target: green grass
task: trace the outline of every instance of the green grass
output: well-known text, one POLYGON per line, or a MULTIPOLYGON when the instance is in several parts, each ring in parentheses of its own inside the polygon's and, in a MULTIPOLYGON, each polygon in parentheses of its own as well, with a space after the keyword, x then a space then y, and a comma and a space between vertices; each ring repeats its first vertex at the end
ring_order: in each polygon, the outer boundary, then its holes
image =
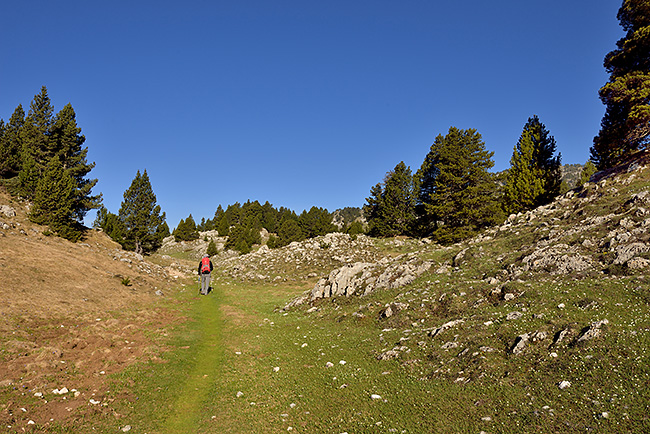
POLYGON ((648 349, 648 286, 642 279, 606 280, 598 283, 557 278, 536 282, 513 283, 511 290, 523 294, 512 302, 476 303, 487 289, 485 282, 459 279, 455 276, 424 276, 407 289, 382 292, 363 298, 329 300, 318 303, 320 310, 309 314, 303 309, 287 313, 275 310, 303 288, 225 284, 209 297, 197 297, 191 290, 177 294, 178 305, 188 320, 169 330, 169 350, 164 356, 165 363, 147 363, 125 373, 116 380, 132 385, 116 392, 130 398, 120 411, 128 415, 116 425, 132 424, 134 433, 278 433, 282 432, 367 433, 545 432, 646 432, 650 427, 647 415, 650 395, 644 386, 650 379, 648 349), (585 345, 548 347, 555 331, 571 326, 577 334, 583 326, 603 317, 610 319, 604 337, 585 345), (547 341, 530 346, 520 357, 507 352, 517 334, 545 329, 550 335, 547 341), (378 320, 383 304, 393 300, 410 303, 410 308, 389 319, 378 320), (424 331, 456 318, 465 318, 465 323, 432 339, 424 331), (397 345, 407 346, 397 360, 379 361, 375 356, 397 345), (525 309, 526 315, 518 321, 505 321, 506 313, 525 309), (562 380, 571 381, 572 387, 561 391, 556 384, 562 380), (444 351, 440 345, 453 340, 460 345, 444 351), (450 301, 444 310, 438 301, 444 293, 450 301), (558 293, 566 308, 557 309, 558 293), (556 359, 548 355, 552 350, 560 354, 556 359), (491 319, 493 326, 482 325, 491 319), (495 351, 484 352, 486 345, 495 351))

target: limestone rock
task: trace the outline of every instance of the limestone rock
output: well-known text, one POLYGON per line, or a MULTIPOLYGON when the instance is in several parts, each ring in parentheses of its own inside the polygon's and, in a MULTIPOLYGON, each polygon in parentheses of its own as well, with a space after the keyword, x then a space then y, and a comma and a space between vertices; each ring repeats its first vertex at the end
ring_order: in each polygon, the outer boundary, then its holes
POLYGON ((0 205, 0 214, 2 214, 7 217, 14 217, 16 216, 16 212, 14 208, 7 205, 0 205))
POLYGON ((590 324, 582 333, 578 338, 577 342, 579 343, 587 341, 593 339, 597 337, 601 334, 601 327, 604 325, 609 324, 609 320, 605 319, 604 320, 596 321, 590 324))

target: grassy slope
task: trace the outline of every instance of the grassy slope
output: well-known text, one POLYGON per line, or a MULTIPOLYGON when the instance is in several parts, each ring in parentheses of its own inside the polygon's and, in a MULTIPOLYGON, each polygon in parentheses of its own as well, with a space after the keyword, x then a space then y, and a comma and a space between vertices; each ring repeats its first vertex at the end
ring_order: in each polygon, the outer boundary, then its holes
POLYGON ((471 293, 479 284, 469 281, 459 285, 453 278, 440 278, 438 283, 421 280, 405 292, 383 292, 363 299, 363 308, 359 310, 359 299, 320 303, 321 310, 311 314, 301 311, 283 314, 272 309, 297 289, 232 284, 204 299, 183 293, 179 296, 190 318, 197 318, 174 331, 175 350, 167 354, 168 363, 147 365, 135 376, 141 399, 131 414, 144 420, 133 422, 134 432, 269 433, 286 431, 335 433, 348 432, 581 432, 588 429, 604 432, 646 432, 648 428, 648 346, 648 304, 636 278, 602 282, 597 288, 589 282, 556 279, 553 283, 525 284, 527 294, 518 302, 520 310, 529 305, 530 316, 510 323, 502 318, 513 309, 509 306, 491 306, 474 313, 471 293), (585 324, 601 316, 605 309, 610 320, 605 336, 596 343, 552 348, 559 357, 551 357, 548 342, 533 346, 525 355, 515 356, 506 351, 518 333, 568 323, 585 324), (410 303, 425 302, 442 293, 457 294, 449 311, 464 315, 468 324, 431 340, 422 329, 446 321, 423 309, 410 311, 409 316, 377 320, 381 305, 396 298, 410 303), (406 347, 397 360, 379 361, 374 356, 396 344, 406 347), (586 298, 599 302, 599 312, 581 309, 586 298), (566 307, 560 310, 548 292, 561 294, 566 307), (440 346, 451 341, 463 343, 458 347, 441 351, 440 346), (571 381, 570 388, 559 390, 558 381, 571 381), (533 305, 536 314, 545 313, 543 318, 532 318, 533 305), (223 328, 221 337, 216 333, 219 322, 223 328), (351 314, 365 311, 363 319, 351 314))
MULTIPOLYGON (((331 433, 386 432, 409 433, 432 432, 650 432, 650 356, 650 286, 643 271, 619 270, 630 275, 601 274, 599 270, 578 275, 555 275, 545 271, 524 273, 495 285, 489 278, 501 276, 555 230, 574 227, 587 217, 621 210, 629 195, 649 187, 647 174, 602 195, 565 216, 518 226, 472 244, 464 244, 445 249, 408 242, 399 248, 389 242, 376 243, 388 255, 413 251, 439 264, 451 263, 456 254, 467 247, 464 260, 448 274, 427 273, 406 288, 377 292, 367 297, 318 301, 314 312, 308 313, 309 306, 285 313, 276 308, 307 288, 281 284, 229 280, 222 275, 217 291, 207 297, 197 297, 195 285, 171 294, 164 307, 187 319, 162 329, 147 329, 151 339, 170 349, 160 356, 112 375, 111 408, 116 416, 104 411, 77 422, 79 428, 110 433, 128 424, 132 433, 233 433, 316 432, 331 433), (521 355, 510 352, 519 334, 545 333, 547 338, 530 342, 521 355), (591 322, 608 319, 597 338, 579 344, 576 339, 591 322), (386 303, 406 303, 409 307, 386 319, 379 316, 386 303), (432 338, 430 332, 449 321, 460 321, 432 338), (394 349, 398 358, 378 361, 377 356, 394 349), (568 332, 563 342, 552 343, 563 330, 568 332), (560 381, 570 381, 570 387, 559 389, 560 381), (507 319, 514 312, 521 312, 519 319, 507 319)), ((567 234, 567 245, 582 245, 583 238, 605 237, 611 221, 589 233, 567 234)))
MULTIPOLYGON (((564 208, 556 211, 549 224, 524 224, 471 245, 465 244, 446 249, 424 249, 416 243, 406 244, 398 253, 414 250, 440 264, 449 263, 460 250, 469 247, 461 264, 449 274, 426 274, 408 287, 360 298, 319 301, 319 311, 306 313, 308 306, 285 314, 275 310, 301 289, 259 283, 241 282, 224 285, 218 302, 223 315, 224 364, 210 394, 204 397, 198 432, 392 432, 581 432, 587 430, 605 432, 647 432, 650 428, 649 356, 650 306, 649 286, 643 271, 621 276, 593 272, 555 276, 551 270, 523 273, 505 282, 496 296, 489 276, 502 276, 504 270, 521 265, 521 259, 555 230, 571 229, 590 216, 622 211, 629 195, 648 187, 646 175, 594 196, 594 200, 566 214, 564 208), (576 339, 591 323, 608 319, 597 338, 579 343, 576 339), (530 341, 521 355, 511 353, 517 337, 525 333, 547 337, 530 341), (378 315, 385 304, 398 301, 410 307, 385 320, 378 315), (430 331, 454 319, 463 321, 431 338, 430 331), (400 356, 393 360, 380 361, 377 356, 393 348, 400 356), (518 319, 507 319, 513 311, 522 313, 518 319), (572 383, 565 389, 557 387, 563 380, 572 383), (567 334, 563 341, 554 343, 564 330, 567 334)), ((591 232, 571 234, 555 242, 582 243, 583 239, 604 237, 614 220, 591 232)), ((387 255, 396 253, 390 243, 379 242, 387 255)))

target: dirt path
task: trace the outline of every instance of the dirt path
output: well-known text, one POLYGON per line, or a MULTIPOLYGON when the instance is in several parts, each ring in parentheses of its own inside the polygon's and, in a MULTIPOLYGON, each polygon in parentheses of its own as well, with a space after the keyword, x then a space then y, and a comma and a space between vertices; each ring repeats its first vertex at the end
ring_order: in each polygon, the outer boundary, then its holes
POLYGON ((196 308, 199 313, 200 322, 194 331, 201 334, 194 348, 189 348, 193 353, 193 359, 194 365, 188 373, 187 379, 171 408, 171 413, 164 425, 164 433, 186 433, 193 432, 202 415, 203 403, 213 392, 214 383, 223 368, 223 331, 220 307, 221 293, 217 291, 203 297, 198 300, 196 308))

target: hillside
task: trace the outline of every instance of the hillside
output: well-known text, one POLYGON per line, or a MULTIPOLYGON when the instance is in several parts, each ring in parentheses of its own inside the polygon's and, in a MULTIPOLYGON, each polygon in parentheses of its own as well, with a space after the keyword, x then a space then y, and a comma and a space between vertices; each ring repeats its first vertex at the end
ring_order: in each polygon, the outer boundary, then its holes
POLYGON ((100 232, 91 231, 84 242, 75 244, 44 234, 42 229, 25 219, 26 207, 0 192, 0 204, 14 208, 17 216, 0 216, 0 292, 7 302, 0 309, 0 423, 20 433, 32 419, 42 432, 76 432, 56 429, 82 423, 96 432, 113 432, 118 428, 135 432, 214 432, 585 432, 647 432, 650 428, 650 362, 650 286, 647 275, 650 268, 650 168, 647 154, 608 172, 598 173, 591 182, 534 211, 511 216, 501 226, 489 229, 473 239, 450 246, 408 238, 380 239, 336 233, 274 249, 263 246, 244 256, 223 250, 224 241, 214 232, 202 233, 198 241, 177 243, 168 238, 160 252, 146 259, 123 251, 100 232), (214 238, 222 252, 214 257, 213 294, 203 298, 186 289, 197 258, 208 248, 205 239, 214 238), (64 397, 52 392, 66 386, 64 397), (131 286, 121 284, 128 276, 131 286))
POLYGON ((423 240, 396 239, 374 240, 332 234, 307 243, 296 243, 278 251, 262 250, 239 258, 220 261, 225 275, 243 282, 265 281, 274 284, 292 274, 297 281, 306 283, 310 275, 316 283, 277 312, 297 318, 307 315, 314 329, 344 330, 349 336, 338 334, 337 347, 354 346, 355 336, 375 336, 360 347, 368 359, 374 359, 378 371, 399 369, 417 381, 430 382, 432 388, 442 387, 468 399, 480 411, 470 426, 490 432, 522 432, 515 427, 527 425, 526 432, 603 430, 621 432, 646 432, 650 429, 649 360, 647 349, 650 344, 650 286, 646 278, 650 265, 650 173, 647 156, 595 177, 595 181, 563 195, 550 205, 510 217, 502 226, 491 229, 472 240, 444 248, 423 240))
POLYGON ((109 388, 107 375, 121 370, 135 362, 158 357, 159 348, 144 332, 169 324, 174 316, 158 306, 159 294, 166 294, 182 274, 178 263, 158 259, 156 264, 134 253, 126 252, 102 233, 91 230, 82 242, 75 244, 54 236, 47 236, 46 228, 31 223, 26 219, 27 204, 15 201, 4 191, 0 190, 0 295, 3 301, 0 305, 0 426, 24 429, 29 420, 44 424, 51 420, 59 422, 73 416, 72 421, 107 409, 86 407, 90 399, 100 400, 109 388), (76 390, 65 401, 38 406, 38 401, 46 402, 45 398, 34 398, 35 393, 44 394, 63 387, 76 390))

